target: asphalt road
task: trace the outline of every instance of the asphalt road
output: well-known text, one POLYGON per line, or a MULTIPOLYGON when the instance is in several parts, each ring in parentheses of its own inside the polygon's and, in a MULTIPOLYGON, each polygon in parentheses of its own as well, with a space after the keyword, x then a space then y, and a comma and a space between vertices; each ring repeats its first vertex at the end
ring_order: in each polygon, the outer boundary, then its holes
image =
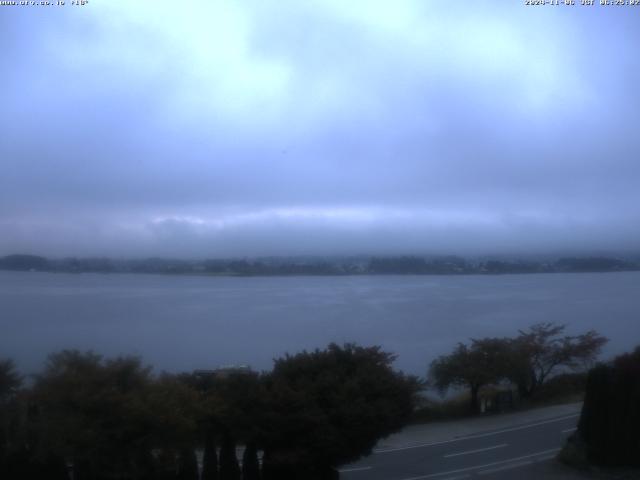
POLYGON ((341 468, 341 479, 348 480, 460 480, 468 478, 484 478, 491 480, 537 478, 531 472, 540 471, 541 465, 554 459, 567 438, 575 429, 579 414, 573 414, 476 434, 451 440, 378 450, 371 455, 354 464, 341 468))

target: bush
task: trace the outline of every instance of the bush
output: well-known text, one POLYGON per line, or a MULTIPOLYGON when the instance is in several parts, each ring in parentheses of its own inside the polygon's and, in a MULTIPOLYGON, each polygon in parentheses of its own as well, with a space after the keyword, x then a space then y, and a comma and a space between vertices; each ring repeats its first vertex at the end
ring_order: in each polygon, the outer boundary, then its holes
POLYGON ((370 453, 378 440, 402 428, 408 421, 414 409, 415 397, 421 386, 417 379, 395 372, 391 367, 394 356, 384 352, 378 347, 364 348, 349 344, 342 346, 331 344, 327 349, 301 353, 276 360, 273 371, 267 379, 268 407, 264 417, 264 436, 261 443, 265 451, 263 462, 265 470, 278 471, 278 476, 270 472, 271 478, 331 478, 334 474, 334 468, 370 453))
POLYGON ((587 373, 568 373, 555 376, 550 379, 538 389, 534 398, 530 399, 531 404, 546 404, 566 401, 571 400, 579 401, 583 399, 587 381, 587 373))
POLYGON ((590 371, 588 376, 585 400, 577 432, 585 442, 587 457, 590 462, 602 465, 615 466, 640 466, 640 443, 638 435, 640 431, 640 346, 633 353, 620 356, 610 365, 600 365, 590 371))
POLYGON ((472 415, 469 409, 470 396, 468 392, 465 392, 450 398, 438 401, 430 398, 424 398, 421 404, 413 413, 411 420, 412 423, 427 423, 433 421, 444 420, 468 417, 472 415))

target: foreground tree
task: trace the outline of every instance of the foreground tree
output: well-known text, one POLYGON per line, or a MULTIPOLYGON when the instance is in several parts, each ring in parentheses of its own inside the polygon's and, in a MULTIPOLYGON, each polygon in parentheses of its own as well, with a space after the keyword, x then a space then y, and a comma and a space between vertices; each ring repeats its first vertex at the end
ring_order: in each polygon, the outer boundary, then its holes
POLYGON ((370 453, 377 441, 403 427, 413 411, 416 395, 421 386, 417 379, 394 371, 391 366, 395 357, 377 347, 365 348, 350 344, 342 346, 332 344, 325 350, 317 350, 277 359, 272 373, 265 378, 268 401, 262 420, 264 428, 261 443, 264 447, 263 468, 263 480, 303 479, 307 480, 337 478, 336 467, 370 453))
POLYGON ((240 480, 241 476, 241 472, 236 453, 236 444, 231 434, 227 432, 223 436, 220 452, 220 467, 219 476, 220 480, 240 480))
POLYGON ((519 336, 512 342, 512 352, 511 369, 508 376, 517 385, 520 396, 524 398, 533 396, 539 387, 554 374, 560 370, 586 368, 593 363, 608 340, 593 330, 589 331, 584 334, 575 336, 563 335, 567 325, 560 325, 547 322, 533 325, 527 331, 521 331, 519 336))
POLYGON ((0 360, 0 478, 4 478, 7 474, 8 466, 10 462, 10 456, 14 447, 12 444, 11 425, 17 414, 18 408, 15 401, 18 391, 22 384, 22 378, 18 373, 12 360, 7 359, 5 360, 0 360))
POLYGON ((74 464, 74 478, 83 479, 118 478, 153 478, 157 464, 151 452, 162 451, 162 464, 172 466, 173 472, 161 471, 157 475, 171 474, 175 478, 177 468, 188 476, 193 470, 192 450, 195 445, 195 409, 197 397, 194 391, 170 375, 164 375, 157 379, 151 377, 150 368, 143 365, 138 357, 125 357, 108 360, 91 352, 64 351, 50 356, 44 373, 37 377, 31 400, 34 406, 34 413, 31 417, 32 428, 37 432, 38 455, 50 452, 74 464))
POLYGON ((22 376, 16 371, 14 362, 9 359, 0 360, 0 405, 4 404, 10 400, 15 395, 22 384, 22 376))
MULTIPOLYGON (((205 441, 213 441, 217 438, 220 442, 219 470, 218 477, 222 480, 240 480, 241 472, 236 454, 236 444, 245 445, 255 445, 256 441, 260 434, 259 421, 264 412, 265 396, 264 388, 259 374, 253 371, 241 369, 237 370, 228 369, 215 375, 210 375, 205 379, 197 379, 198 387, 202 394, 204 415, 201 422, 201 428, 204 433, 205 441)), ((207 475, 214 477, 213 466, 207 469, 207 475)), ((213 454, 209 456, 213 461, 213 454)))
POLYGON ((185 447, 181 449, 179 456, 177 480, 199 480, 197 460, 195 452, 192 448, 185 447))
POLYGON ((143 402, 142 394, 150 383, 150 369, 142 365, 138 358, 120 358, 108 361, 91 352, 64 351, 49 357, 44 373, 37 377, 32 400, 37 410, 32 417, 32 422, 37 431, 40 448, 48 450, 74 463, 74 477, 91 479, 125 471, 142 455, 145 446, 143 442, 152 424, 143 402))
POLYGON ((477 339, 473 339, 469 347, 461 342, 451 354, 440 356, 431 363, 429 373, 430 383, 444 393, 450 386, 459 386, 469 388, 470 394, 470 411, 474 413, 479 412, 480 408, 479 401, 479 393, 482 386, 499 382, 508 372, 511 353, 509 340, 498 338, 477 339))
POLYGON ((260 480, 260 467, 257 452, 257 448, 255 443, 252 442, 247 445, 243 454, 242 477, 243 480, 260 480))
POLYGON ((488 338, 471 341, 470 346, 460 343, 451 354, 440 356, 431 363, 429 373, 430 383, 442 392, 453 386, 467 387, 470 392, 470 408, 472 412, 479 412, 479 392, 483 386, 507 380, 516 385, 521 398, 531 397, 547 380, 563 370, 578 369, 591 365, 596 359, 607 339, 594 331, 589 331, 584 334, 575 336, 563 335, 566 326, 552 323, 540 323, 532 326, 515 338, 488 338))
POLYGON ((586 461, 590 463, 613 466, 631 466, 640 467, 640 443, 637 438, 640 427, 640 346, 632 353, 621 355, 609 364, 601 364, 590 370, 588 376, 586 394, 577 431, 569 440, 561 458, 570 463, 580 463, 586 461))
POLYGON ((218 469, 218 462, 215 438, 214 434, 210 431, 205 434, 205 440, 203 456, 203 464, 201 480, 219 480, 218 469))

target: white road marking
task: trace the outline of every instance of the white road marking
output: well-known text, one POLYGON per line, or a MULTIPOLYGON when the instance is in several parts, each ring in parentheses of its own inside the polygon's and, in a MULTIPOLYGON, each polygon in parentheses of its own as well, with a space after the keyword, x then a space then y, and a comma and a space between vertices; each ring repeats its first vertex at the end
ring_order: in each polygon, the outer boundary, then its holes
POLYGON ((499 465, 504 465, 509 463, 516 462, 526 459, 548 454, 553 452, 557 452, 561 449, 559 448, 547 450, 506 460, 494 462, 482 465, 478 465, 455 470, 430 474, 402 479, 403 480, 420 480, 444 476, 459 473, 482 469, 499 465))
POLYGON ((508 444, 499 444, 501 445, 497 445, 489 447, 478 449, 461 452, 457 453, 449 454, 442 456, 445 458, 455 457, 463 455, 471 454, 501 448, 508 446, 508 444))
POLYGON ((470 439, 482 438, 503 433, 521 430, 547 424, 566 420, 580 416, 579 413, 558 418, 526 425, 504 429, 498 431, 481 434, 477 434, 466 436, 444 441, 420 444, 409 445, 404 447, 374 450, 374 454, 386 453, 433 446, 447 444, 470 439))
POLYGON ((341 473, 351 472, 362 471, 371 470, 372 468, 371 466, 367 466, 365 467, 358 467, 342 469, 337 470, 341 473))
POLYGON ((515 468, 518 468, 524 466, 528 466, 534 463, 530 460, 526 460, 524 461, 518 462, 503 466, 495 467, 487 470, 483 470, 478 472, 479 475, 486 475, 495 473, 515 468))
POLYGON ((573 427, 575 428, 566 429, 561 431, 561 433, 565 433, 572 432, 578 429, 576 428, 578 427, 573 427))

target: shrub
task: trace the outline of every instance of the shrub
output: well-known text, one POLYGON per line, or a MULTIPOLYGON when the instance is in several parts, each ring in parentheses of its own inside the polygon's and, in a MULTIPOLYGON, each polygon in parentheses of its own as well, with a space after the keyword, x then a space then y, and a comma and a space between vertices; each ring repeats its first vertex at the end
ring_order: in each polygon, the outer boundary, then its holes
POLYGON ((640 430, 640 346, 631 354, 626 354, 616 358, 612 365, 600 365, 590 371, 588 376, 585 400, 577 432, 585 442, 588 461, 593 463, 614 466, 640 466, 640 442, 638 434, 640 430))

